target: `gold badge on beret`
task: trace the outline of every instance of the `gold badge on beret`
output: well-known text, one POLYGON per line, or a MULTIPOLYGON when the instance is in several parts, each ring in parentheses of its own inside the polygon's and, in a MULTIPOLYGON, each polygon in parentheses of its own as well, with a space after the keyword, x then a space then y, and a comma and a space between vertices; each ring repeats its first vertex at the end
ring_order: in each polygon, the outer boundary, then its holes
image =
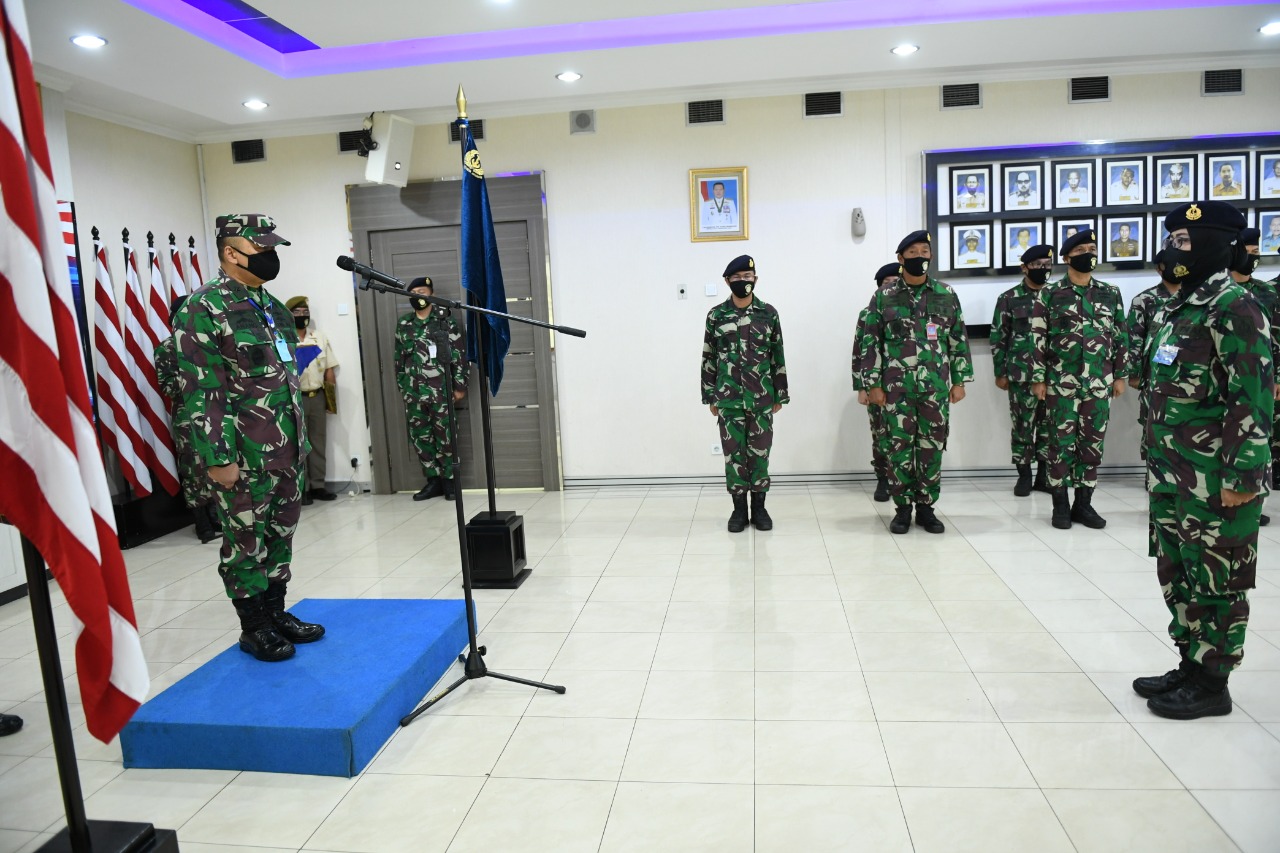
POLYGON ((1185 215, 1188 221, 1197 221, 1203 216, 1203 212, 1198 207, 1198 203, 1192 203, 1185 215))

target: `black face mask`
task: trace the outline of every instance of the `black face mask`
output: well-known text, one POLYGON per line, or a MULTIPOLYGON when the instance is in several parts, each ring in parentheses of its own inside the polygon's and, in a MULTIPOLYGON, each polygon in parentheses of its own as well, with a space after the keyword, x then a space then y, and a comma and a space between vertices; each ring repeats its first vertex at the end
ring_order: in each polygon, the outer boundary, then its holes
POLYGON ((278 276, 280 269, 280 261, 276 251, 266 251, 251 255, 240 252, 246 259, 245 269, 263 282, 274 280, 278 276))
POLYGON ((425 298, 418 296, 413 296, 410 301, 415 310, 420 311, 428 309, 430 304, 425 298))
POLYGON ((1238 243, 1233 249, 1230 270, 1242 275, 1251 276, 1256 269, 1260 261, 1260 256, 1249 254, 1241 244, 1238 243))
POLYGON ((304 315, 304 316, 294 316, 295 327, 300 330, 305 329, 309 322, 309 316, 304 315))
POLYGON ((729 286, 734 296, 740 299, 744 299, 751 295, 754 289, 755 282, 736 280, 729 282, 729 286))
POLYGON ((1038 286, 1042 286, 1046 284, 1051 272, 1051 268, 1029 268, 1026 274, 1027 279, 1032 283, 1038 286))
POLYGON ((905 273, 913 277, 919 277, 925 275, 929 268, 929 259, 921 257, 913 257, 902 260, 902 268, 905 273))
POLYGON ((1086 273, 1091 272, 1096 268, 1097 262, 1097 255, 1093 253, 1087 253, 1074 256, 1068 259, 1068 265, 1074 270, 1081 273, 1086 273))
POLYGON ((1183 292, 1190 293, 1214 274, 1229 268, 1232 260, 1234 235, 1218 229, 1188 228, 1192 249, 1184 250, 1170 246, 1165 249, 1165 270, 1169 279, 1181 285, 1183 292))

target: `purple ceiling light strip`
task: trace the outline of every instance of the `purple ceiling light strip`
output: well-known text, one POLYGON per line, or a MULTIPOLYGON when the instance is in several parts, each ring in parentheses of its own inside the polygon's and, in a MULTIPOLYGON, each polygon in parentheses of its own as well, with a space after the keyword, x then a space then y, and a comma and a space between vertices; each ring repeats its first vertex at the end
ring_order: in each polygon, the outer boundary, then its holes
MULTIPOLYGON (((946 0, 899 0, 884 4, 858 0, 833 0, 795 5, 727 9, 492 31, 313 49, 281 53, 187 3, 170 0, 126 0, 124 1, 280 76, 293 78, 469 61, 744 38, 1031 17, 1066 16, 1236 6, 1267 5, 1265 0, 1049 0, 1033 3, 1022 0, 969 0, 963 4, 946 0)), ((235 5, 236 0, 196 0, 220 7, 235 5)))

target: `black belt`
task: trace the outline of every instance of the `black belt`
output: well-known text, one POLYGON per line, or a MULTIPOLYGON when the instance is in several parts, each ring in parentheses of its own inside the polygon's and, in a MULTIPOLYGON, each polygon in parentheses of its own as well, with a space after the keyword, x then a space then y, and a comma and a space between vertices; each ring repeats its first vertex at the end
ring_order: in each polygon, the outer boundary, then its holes
POLYGON ((303 391, 302 394, 307 397, 310 398, 317 396, 319 394, 323 393, 323 388, 310 391, 303 391))

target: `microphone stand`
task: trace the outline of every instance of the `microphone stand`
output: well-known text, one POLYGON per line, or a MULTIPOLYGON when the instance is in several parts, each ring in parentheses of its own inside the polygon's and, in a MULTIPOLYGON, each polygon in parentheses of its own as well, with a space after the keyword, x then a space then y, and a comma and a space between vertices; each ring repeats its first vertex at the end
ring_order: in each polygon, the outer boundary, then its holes
MULTIPOLYGON (((462 490, 455 486, 457 523, 469 644, 468 653, 459 655, 458 661, 464 665, 462 676, 400 720, 400 727, 407 726, 423 713, 469 680, 489 677, 564 694, 567 688, 494 672, 488 669, 483 658, 487 651, 486 647, 477 645, 477 630, 473 596, 472 576, 462 490)), ((501 317, 579 337, 585 337, 585 331, 487 309, 432 295, 416 294, 433 305, 501 317)), ((445 378, 444 388, 449 412, 450 449, 454 459, 455 480, 461 464, 457 449, 457 416, 454 404, 453 359, 451 342, 446 340, 440 349, 445 378)), ((361 279, 360 288, 386 293, 409 295, 401 282, 399 287, 366 276, 361 279)))

